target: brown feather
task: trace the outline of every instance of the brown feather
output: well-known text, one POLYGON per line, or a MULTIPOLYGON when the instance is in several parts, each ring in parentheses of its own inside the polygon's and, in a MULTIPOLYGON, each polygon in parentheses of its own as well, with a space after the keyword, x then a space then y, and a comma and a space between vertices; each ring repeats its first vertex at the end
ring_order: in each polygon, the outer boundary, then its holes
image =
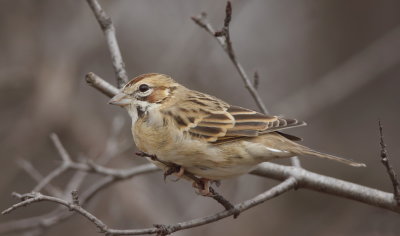
POLYGON ((139 76, 136 77, 127 83, 124 87, 129 87, 146 78, 159 75, 160 74, 154 73, 146 73, 148 74, 143 74, 139 76))
POLYGON ((186 99, 181 99, 179 104, 176 104, 168 110, 163 111, 163 113, 172 117, 178 127, 184 131, 189 131, 188 133, 193 138, 206 140, 214 144, 219 144, 233 141, 239 138, 253 137, 283 129, 304 125, 306 124, 295 119, 286 119, 281 117, 262 114, 251 110, 236 106, 230 106, 226 103, 216 98, 199 92, 189 94, 186 99), (176 116, 176 112, 172 112, 172 110, 179 110, 179 116, 176 116))
POLYGON ((215 127, 207 127, 201 126, 197 126, 195 127, 190 129, 191 134, 192 133, 195 133, 200 135, 213 136, 223 136, 225 132, 224 131, 223 129, 215 127))

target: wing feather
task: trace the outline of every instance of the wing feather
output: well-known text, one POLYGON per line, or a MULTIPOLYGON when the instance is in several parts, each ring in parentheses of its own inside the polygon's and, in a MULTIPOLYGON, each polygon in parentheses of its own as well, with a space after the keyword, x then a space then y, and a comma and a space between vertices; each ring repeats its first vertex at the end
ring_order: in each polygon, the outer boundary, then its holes
POLYGON ((216 98, 199 92, 195 92, 172 107, 162 110, 163 113, 171 118, 179 129, 196 139, 201 139, 214 144, 219 144, 250 137, 255 137, 263 134, 293 127, 302 126, 306 123, 295 119, 289 119, 278 116, 272 116, 259 113, 255 111, 237 106, 232 106, 216 98))

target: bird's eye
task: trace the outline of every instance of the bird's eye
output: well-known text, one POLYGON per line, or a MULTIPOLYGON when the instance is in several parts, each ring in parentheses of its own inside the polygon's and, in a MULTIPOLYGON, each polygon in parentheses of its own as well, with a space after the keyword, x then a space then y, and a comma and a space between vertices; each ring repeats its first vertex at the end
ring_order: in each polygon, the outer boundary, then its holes
POLYGON ((139 87, 139 91, 141 92, 145 92, 149 90, 151 88, 146 84, 141 84, 139 87))

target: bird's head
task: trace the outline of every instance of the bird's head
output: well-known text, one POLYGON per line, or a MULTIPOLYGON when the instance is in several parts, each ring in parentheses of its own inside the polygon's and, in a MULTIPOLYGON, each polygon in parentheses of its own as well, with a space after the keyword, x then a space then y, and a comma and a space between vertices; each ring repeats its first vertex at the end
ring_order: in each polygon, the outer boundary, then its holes
POLYGON ((120 91, 120 92, 112 98, 109 102, 109 104, 116 105, 124 107, 129 111, 134 109, 141 113, 145 113, 149 110, 156 107, 160 106, 164 103, 167 102, 168 98, 172 97, 173 92, 179 85, 170 77, 166 75, 154 73, 144 74, 137 77, 128 82, 120 91))

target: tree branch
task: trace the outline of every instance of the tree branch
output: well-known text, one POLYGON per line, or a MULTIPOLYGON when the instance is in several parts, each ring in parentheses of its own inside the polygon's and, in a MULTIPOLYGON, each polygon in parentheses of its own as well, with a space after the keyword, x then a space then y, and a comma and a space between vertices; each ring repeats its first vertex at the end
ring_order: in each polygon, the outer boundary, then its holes
POLYGON ((386 145, 384 141, 383 130, 383 129, 380 119, 378 122, 379 125, 380 139, 381 153, 380 151, 381 161, 382 163, 385 167, 392 183, 394 192, 394 198, 396 201, 398 206, 399 204, 400 206, 400 186, 396 173, 391 165, 387 154, 386 145))
POLYGON ((91 72, 87 74, 85 78, 87 83, 91 86, 95 88, 104 94, 109 97, 112 97, 116 95, 119 91, 117 88, 110 84, 106 81, 99 77, 99 76, 92 72, 91 72))
MULTIPOLYGON (((270 163, 262 163, 252 174, 279 180, 291 179, 295 180, 296 184, 290 185, 290 188, 305 188, 359 201, 368 204, 400 213, 400 207, 394 199, 392 194, 337 179, 330 177, 324 176, 299 168, 298 163, 293 159, 293 166, 286 166, 270 163)), ((108 176, 94 185, 83 193, 80 201, 82 205, 89 201, 91 198, 101 190, 117 181, 127 179, 139 174, 148 173, 159 169, 151 164, 141 166, 127 170, 116 170, 89 163, 79 163, 72 161, 62 144, 59 140, 56 135, 52 135, 55 144, 64 161, 69 162, 69 168, 73 168, 78 170, 92 172, 108 176)), ((135 230, 125 230, 107 229, 106 233, 127 234, 152 233, 168 233, 205 224, 243 211, 266 200, 260 201, 253 198, 235 206, 226 211, 218 213, 214 215, 172 225, 158 225, 154 228, 135 230)), ((21 221, 18 223, 23 223, 24 229, 33 228, 44 225, 49 226, 53 225, 67 218, 71 215, 64 212, 58 212, 57 214, 49 215, 46 219, 34 218, 30 221, 21 221)), ((36 194, 15 195, 24 201, 16 204, 3 213, 7 213, 19 207, 35 202, 50 199, 40 197, 36 194)), ((21 224, 14 224, 9 225, 0 225, 0 231, 21 230, 21 224)), ((265 199, 258 196, 256 199, 265 199)), ((81 208, 73 208, 73 210, 77 209, 82 210, 81 208)), ((270 192, 267 191, 269 197, 270 192)))
POLYGON ((1 213, 3 214, 7 214, 21 207, 29 205, 36 202, 47 201, 56 203, 65 206, 70 210, 78 213, 86 218, 98 227, 101 233, 115 235, 129 235, 152 234, 167 235, 180 230, 196 227, 223 219, 239 212, 242 212, 286 192, 295 187, 296 183, 296 178, 290 178, 267 191, 253 198, 236 205, 232 209, 223 211, 213 215, 199 218, 171 225, 156 225, 152 228, 127 230, 111 229, 99 219, 88 211, 81 207, 77 202, 77 195, 72 198, 76 199, 70 202, 62 199, 34 192, 26 194, 20 194, 14 193, 14 196, 20 199, 20 203, 15 204, 1 213))
MULTIPOLYGON (((33 217, 0 224, 0 234, 11 232, 24 230, 33 229, 40 227, 43 228, 47 228, 57 224, 67 219, 72 216, 71 212, 66 212, 61 209, 57 209, 45 215, 37 216, 33 217)), ((91 199, 101 191, 117 182, 130 179, 136 176, 148 173, 150 173, 161 170, 153 164, 146 164, 144 165, 138 166, 125 171, 124 176, 119 175, 118 177, 114 176, 107 176, 102 179, 97 181, 89 187, 81 194, 80 201, 81 206, 87 205, 91 199)), ((119 170, 114 170, 117 172, 119 170)))
POLYGON ((268 113, 268 111, 257 91, 246 72, 241 65, 237 59, 236 55, 235 55, 230 36, 229 26, 231 21, 232 11, 231 3, 232 2, 228 1, 226 6, 224 23, 224 27, 219 31, 215 31, 213 26, 208 22, 206 13, 201 13, 200 16, 192 17, 192 20, 198 25, 215 38, 219 44, 224 50, 237 70, 244 83, 245 86, 255 101, 257 105, 262 112, 266 114, 268 113))
POLYGON ((297 188, 304 188, 323 193, 343 198, 346 198, 361 202, 370 205, 389 210, 395 212, 400 213, 400 207, 394 199, 392 194, 346 181, 335 178, 322 175, 296 167, 279 165, 274 163, 264 162, 255 170, 250 173, 252 174, 278 180, 283 180, 291 176, 295 177, 298 182, 297 188))
POLYGON ((106 14, 97 0, 87 0, 87 1, 95 16, 105 36, 108 47, 111 57, 113 66, 116 76, 118 88, 120 88, 128 82, 128 77, 125 68, 125 64, 122 58, 118 43, 116 36, 115 28, 112 22, 110 17, 106 14))

